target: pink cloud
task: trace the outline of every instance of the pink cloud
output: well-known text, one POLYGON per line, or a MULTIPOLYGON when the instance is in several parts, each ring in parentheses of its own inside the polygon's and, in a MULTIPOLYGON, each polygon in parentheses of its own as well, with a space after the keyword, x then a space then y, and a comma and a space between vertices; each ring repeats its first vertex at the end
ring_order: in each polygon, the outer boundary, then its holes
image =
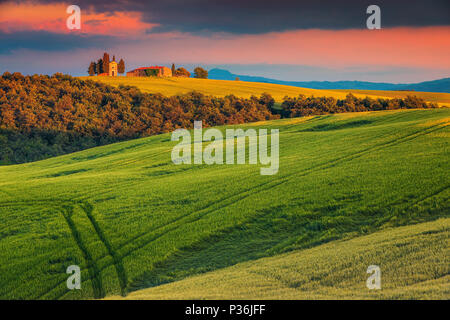
POLYGON ((286 64, 320 66, 341 68, 351 66, 384 66, 436 68, 450 69, 450 27, 422 27, 420 28, 397 28, 377 30, 302 30, 272 33, 257 35, 225 35, 217 34, 210 36, 198 36, 190 34, 181 34, 175 33, 150 35, 137 44, 130 47, 129 53, 139 60, 141 52, 146 52, 146 57, 151 56, 157 60, 180 61, 196 63, 201 62, 211 64, 233 63, 240 64, 286 64))
MULTIPOLYGON (((313 66, 339 70, 353 68, 361 70, 385 70, 391 67, 431 70, 440 70, 444 73, 450 73, 450 27, 404 27, 375 30, 360 29, 356 30, 296 30, 253 35, 240 35, 217 33, 202 35, 176 32, 147 34, 146 31, 158 25, 143 21, 141 13, 136 11, 99 13, 92 8, 82 8, 82 29, 76 32, 84 34, 96 34, 122 37, 124 42, 112 48, 100 48, 118 53, 133 65, 148 65, 157 62, 177 62, 197 64, 277 64, 313 66)), ((36 2, 30 2, 19 4, 11 2, 0 3, 0 31, 11 33, 19 31, 42 30, 57 33, 65 33, 74 32, 66 29, 67 9, 68 4, 43 4, 36 2)), ((67 53, 59 53, 62 57, 67 58, 67 53)))
POLYGON ((97 35, 126 36, 138 36, 144 34, 146 30, 153 28, 158 24, 147 23, 142 21, 142 13, 131 11, 125 12, 118 12, 98 13, 94 11, 92 7, 86 8, 81 8, 81 30, 69 30, 66 26, 66 21, 69 16, 65 11, 69 5, 65 3, 49 4, 44 4, 33 2, 20 3, 7 2, 0 4, 0 31, 11 33, 19 31, 46 31, 56 33, 71 33, 75 32, 79 33, 97 35))

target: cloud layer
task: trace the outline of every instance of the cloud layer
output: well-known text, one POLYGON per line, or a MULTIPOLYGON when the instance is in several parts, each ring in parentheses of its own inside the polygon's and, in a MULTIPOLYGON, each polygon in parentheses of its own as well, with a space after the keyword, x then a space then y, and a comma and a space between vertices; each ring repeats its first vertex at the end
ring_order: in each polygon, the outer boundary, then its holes
POLYGON ((81 12, 82 27, 80 31, 69 30, 66 26, 66 21, 69 16, 66 12, 68 5, 67 3, 47 3, 27 2, 23 3, 17 2, 5 2, 0 4, 0 32, 5 33, 11 33, 29 31, 42 31, 54 33, 71 34, 76 33, 88 35, 103 35, 120 37, 127 36, 131 36, 135 37, 144 34, 159 24, 155 23, 143 22, 143 13, 136 11, 119 11, 97 12, 94 6, 88 6, 83 8, 81 12))
MULTIPOLYGON (((247 0, 153 0, 149 1, 133 0, 78 0, 77 4, 83 9, 94 8, 96 12, 107 12, 130 11, 142 13, 144 22, 159 24, 159 30, 164 31, 197 32, 223 32, 241 34, 253 34, 300 29, 346 29, 365 28, 366 14, 366 8, 373 3, 380 6, 382 14, 382 23, 384 27, 394 27, 407 26, 412 27, 449 25, 450 2, 446 0, 378 0, 374 2, 370 0, 247 0)), ((60 3, 60 1, 54 1, 50 0, 45 3, 60 3)))
POLYGON ((129 68, 159 63, 166 64, 177 63, 211 65, 269 66, 277 78, 287 77, 291 80, 309 80, 299 77, 295 79, 286 67, 277 69, 276 65, 290 66, 296 70, 316 70, 327 80, 343 75, 349 80, 369 78, 363 75, 377 75, 377 80, 389 81, 394 78, 398 81, 408 81, 412 73, 429 80, 438 75, 447 76, 450 72, 450 28, 448 17, 450 6, 448 0, 417 0, 377 1, 382 11, 382 30, 367 30, 364 25, 367 17, 365 10, 371 2, 364 0, 322 1, 267 0, 263 1, 207 0, 154 0, 147 2, 131 0, 109 1, 76 1, 82 11, 82 30, 67 30, 66 25, 68 2, 51 1, 14 1, 0 2, 0 65, 13 71, 23 71, 24 65, 22 61, 30 61, 25 70, 45 73, 54 70, 54 61, 67 61, 57 64, 65 69, 60 71, 75 74, 85 73, 85 65, 105 51, 124 57, 129 68))

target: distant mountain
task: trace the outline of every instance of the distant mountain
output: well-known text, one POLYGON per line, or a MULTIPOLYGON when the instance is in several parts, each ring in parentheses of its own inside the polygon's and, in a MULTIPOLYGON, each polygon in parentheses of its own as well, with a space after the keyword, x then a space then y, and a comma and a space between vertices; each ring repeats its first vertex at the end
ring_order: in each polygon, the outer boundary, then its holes
POLYGON ((241 81, 256 82, 269 83, 316 89, 344 89, 367 90, 407 90, 433 92, 439 92, 450 93, 450 78, 446 78, 418 83, 410 84, 374 83, 376 82, 354 81, 311 81, 307 82, 295 81, 285 81, 256 76, 238 75, 234 74, 226 70, 220 69, 211 69, 208 76, 210 79, 225 80, 234 80, 238 77, 241 81))

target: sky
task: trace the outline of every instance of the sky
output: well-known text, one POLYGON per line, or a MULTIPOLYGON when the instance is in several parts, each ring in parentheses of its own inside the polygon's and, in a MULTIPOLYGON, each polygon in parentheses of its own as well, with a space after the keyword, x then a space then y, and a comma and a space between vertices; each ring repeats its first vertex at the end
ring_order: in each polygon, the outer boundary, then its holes
POLYGON ((0 1, 0 71, 19 72, 26 74, 50 74, 61 72, 76 76, 86 75, 89 62, 100 58, 105 51, 125 60, 127 71, 143 66, 176 64, 191 70, 196 66, 226 69, 236 74, 260 76, 291 81, 327 81, 350 80, 402 83, 422 82, 450 76, 450 0, 316 0, 312 1, 290 0, 119 0, 97 1, 75 0, 68 2, 47 0, 37 1, 0 1), (381 10, 381 30, 369 30, 365 24, 370 14, 366 14, 367 6, 377 4, 381 10), (81 8, 81 29, 67 29, 66 22, 70 15, 65 11, 71 3, 81 8))

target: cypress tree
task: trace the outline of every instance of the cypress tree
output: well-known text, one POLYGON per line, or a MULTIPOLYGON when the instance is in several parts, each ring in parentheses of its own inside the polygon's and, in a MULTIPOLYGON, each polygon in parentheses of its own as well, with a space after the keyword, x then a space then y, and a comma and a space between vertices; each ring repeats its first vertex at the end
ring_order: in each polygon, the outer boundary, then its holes
POLYGON ((123 74, 125 73, 125 64, 123 59, 120 59, 119 63, 118 64, 118 73, 123 74))
POLYGON ((103 73, 109 73, 109 62, 110 62, 109 58, 109 54, 105 52, 103 56, 103 73))
POLYGON ((97 69, 97 74, 100 74, 104 72, 103 69, 103 60, 101 59, 100 58, 97 62, 97 66, 96 71, 97 69))
POLYGON ((91 62, 88 69, 88 73, 91 77, 92 76, 96 73, 95 66, 96 68, 95 63, 96 62, 91 62))

